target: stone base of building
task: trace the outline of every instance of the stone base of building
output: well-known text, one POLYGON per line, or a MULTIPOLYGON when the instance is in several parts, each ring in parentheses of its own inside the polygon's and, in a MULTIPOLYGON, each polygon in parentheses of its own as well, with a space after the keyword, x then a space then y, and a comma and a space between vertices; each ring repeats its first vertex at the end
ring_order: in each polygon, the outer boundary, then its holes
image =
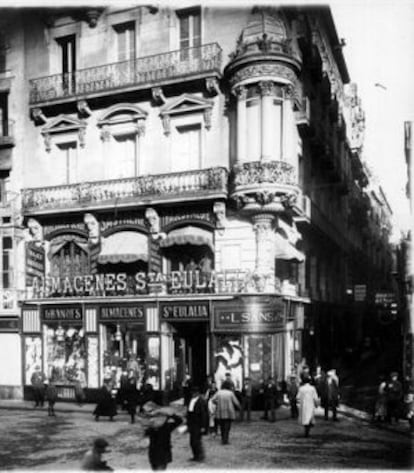
POLYGON ((10 386, 0 385, 0 399, 12 399, 19 400, 23 399, 23 391, 22 386, 10 386))

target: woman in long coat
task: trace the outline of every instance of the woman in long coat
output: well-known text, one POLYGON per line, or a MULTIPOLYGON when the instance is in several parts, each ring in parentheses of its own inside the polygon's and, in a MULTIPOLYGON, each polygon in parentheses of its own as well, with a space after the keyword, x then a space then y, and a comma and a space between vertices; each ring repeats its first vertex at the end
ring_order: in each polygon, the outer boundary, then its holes
POLYGON ((97 422, 100 416, 106 416, 110 417, 111 422, 113 419, 113 417, 117 415, 116 400, 112 396, 111 392, 111 388, 105 383, 101 388, 99 394, 99 400, 97 405, 93 413, 97 422))
POLYGON ((303 377, 302 384, 299 388, 297 396, 297 400, 299 403, 299 423, 304 426, 305 432, 305 437, 309 437, 310 430, 313 426, 315 422, 315 409, 318 403, 318 397, 317 392, 314 386, 310 384, 311 379, 308 377, 303 377))

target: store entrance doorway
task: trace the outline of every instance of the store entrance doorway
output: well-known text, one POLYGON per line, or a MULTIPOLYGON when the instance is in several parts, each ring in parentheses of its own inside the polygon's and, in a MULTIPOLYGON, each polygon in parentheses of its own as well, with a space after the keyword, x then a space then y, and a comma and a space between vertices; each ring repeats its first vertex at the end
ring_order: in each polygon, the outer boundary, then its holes
POLYGON ((190 376, 192 385, 203 387, 207 376, 207 363, 208 355, 207 353, 208 323, 204 322, 181 322, 173 324, 175 331, 174 335, 175 345, 175 355, 177 375, 177 382, 182 386, 186 379, 186 375, 190 376))

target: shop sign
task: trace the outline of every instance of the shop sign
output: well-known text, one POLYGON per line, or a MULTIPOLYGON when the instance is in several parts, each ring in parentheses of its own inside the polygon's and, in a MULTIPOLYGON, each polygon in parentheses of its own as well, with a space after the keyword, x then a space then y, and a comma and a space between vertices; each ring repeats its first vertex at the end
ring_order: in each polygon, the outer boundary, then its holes
POLYGON ((39 246, 32 242, 28 242, 26 245, 26 277, 27 285, 31 286, 34 278, 43 278, 45 271, 45 251, 43 246, 39 246))
POLYGON ((142 294, 154 292, 165 292, 173 294, 192 293, 214 293, 218 294, 241 293, 252 293, 260 291, 253 273, 248 271, 219 271, 203 272, 197 271, 173 271, 166 273, 156 271, 138 272, 132 275, 125 273, 103 273, 78 275, 71 277, 45 277, 38 274, 29 285, 32 289, 32 298, 65 297, 81 296, 85 297, 110 295, 115 296, 142 294))
POLYGON ((4 333, 5 332, 18 332, 19 328, 19 320, 16 318, 5 318, 1 317, 0 320, 0 332, 4 333))
POLYGON ((192 303, 161 303, 160 308, 161 320, 177 321, 185 321, 204 320, 204 321, 209 319, 209 306, 208 302, 196 302, 192 303))
POLYGON ((267 331, 282 328, 285 321, 285 303, 281 300, 277 299, 270 302, 262 302, 258 301, 246 302, 237 302, 233 301, 228 303, 218 303, 214 309, 214 328, 218 330, 222 329, 227 330, 250 331, 267 331))
POLYGON ((119 305, 115 306, 102 306, 100 309, 100 321, 118 320, 116 321, 123 320, 133 321, 135 322, 144 323, 144 307, 141 305, 119 305))
POLYGON ((51 307, 43 307, 42 312, 42 319, 45 321, 82 321, 83 317, 81 306, 55 306, 51 307))

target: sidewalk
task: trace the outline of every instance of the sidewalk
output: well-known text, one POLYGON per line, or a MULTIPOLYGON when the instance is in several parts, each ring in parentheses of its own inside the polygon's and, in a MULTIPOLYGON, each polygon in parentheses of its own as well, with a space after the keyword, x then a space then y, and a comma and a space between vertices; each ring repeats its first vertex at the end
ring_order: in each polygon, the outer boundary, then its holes
MULTIPOLYGON (((71 402, 57 402, 55 405, 56 412, 81 413, 92 415, 95 405, 90 403, 79 406, 75 403, 71 402)), ((367 423, 371 423, 371 416, 366 412, 352 408, 343 404, 339 404, 338 413, 344 416, 366 422, 367 423)), ((0 399, 0 409, 11 410, 35 410, 32 401, 16 400, 10 400, 0 399)), ((412 436, 413 434, 409 429, 409 424, 405 419, 396 424, 391 425, 390 424, 371 424, 380 429, 383 429, 408 436, 412 436)), ((41 408, 36 408, 36 410, 47 409, 47 404, 45 401, 45 407, 41 408)), ((288 408, 287 404, 283 407, 288 408)))

